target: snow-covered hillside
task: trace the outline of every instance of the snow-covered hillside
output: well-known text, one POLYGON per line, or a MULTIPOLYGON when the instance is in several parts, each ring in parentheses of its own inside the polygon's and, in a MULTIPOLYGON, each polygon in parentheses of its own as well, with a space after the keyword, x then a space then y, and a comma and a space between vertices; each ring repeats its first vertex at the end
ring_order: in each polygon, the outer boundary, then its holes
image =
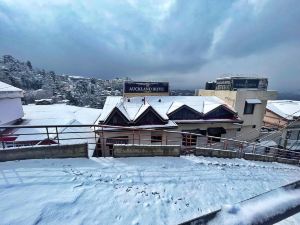
POLYGON ((38 99, 52 98, 54 101, 69 100, 71 105, 84 106, 89 106, 95 108, 102 108, 105 100, 105 96, 120 95, 124 79, 119 78, 107 80, 77 76, 59 75, 52 71, 46 71, 43 69, 34 68, 30 61, 23 62, 10 55, 5 55, 0 58, 0 81, 1 81, 19 88, 25 90, 24 101, 27 103, 32 103, 38 99))
MULTIPOLYGON (((221 205, 235 203, 248 198, 299 179, 300 168, 276 163, 252 162, 239 159, 222 159, 187 156, 186 157, 123 158, 122 159, 104 158, 95 159, 31 160, 0 163, 0 212, 1 224, 7 225, 20 224, 176 224, 219 208, 221 205)), ((300 216, 296 215, 281 223, 283 224, 300 224, 300 216)))

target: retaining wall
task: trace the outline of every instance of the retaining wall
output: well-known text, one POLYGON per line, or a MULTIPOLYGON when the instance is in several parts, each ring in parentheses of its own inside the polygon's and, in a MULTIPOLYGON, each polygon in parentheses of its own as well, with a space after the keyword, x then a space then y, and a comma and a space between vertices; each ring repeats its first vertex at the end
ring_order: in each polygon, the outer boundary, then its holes
POLYGON ((86 143, 84 144, 62 145, 37 146, 32 147, 12 148, 1 150, 0 151, 0 162, 17 160, 32 159, 56 158, 69 158, 88 157, 87 145, 86 143))
POLYGON ((197 156, 207 156, 211 157, 226 158, 238 158, 238 155, 236 151, 226 150, 217 149, 207 148, 199 148, 197 147, 194 154, 197 156))
POLYGON ((180 149, 181 149, 180 145, 133 145, 127 144, 129 145, 119 144, 114 144, 113 149, 113 157, 141 157, 162 156, 170 156, 179 157, 180 155, 180 149))
POLYGON ((299 165, 299 160, 293 159, 284 158, 266 155, 255 154, 249 153, 243 153, 235 151, 218 149, 207 148, 197 147, 194 154, 197 156, 217 157, 220 158, 243 158, 247 160, 261 161, 268 162, 276 162, 288 164, 299 165))

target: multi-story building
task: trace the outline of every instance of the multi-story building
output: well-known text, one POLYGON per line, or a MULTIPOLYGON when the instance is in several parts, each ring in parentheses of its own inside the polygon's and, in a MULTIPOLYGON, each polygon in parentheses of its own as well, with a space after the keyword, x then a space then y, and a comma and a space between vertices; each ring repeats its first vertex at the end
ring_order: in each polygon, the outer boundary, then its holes
POLYGON ((253 141, 259 137, 268 100, 273 100, 277 98, 277 92, 273 91, 267 90, 268 84, 268 80, 265 78, 241 77, 227 77, 217 79, 216 82, 211 82, 207 83, 205 91, 202 89, 196 90, 196 95, 201 96, 216 96, 225 101, 229 105, 235 109, 239 117, 244 121, 238 129, 236 138, 242 140, 253 141))
MULTIPOLYGON (((219 137, 235 137, 237 130, 242 122, 234 109, 219 98, 214 96, 169 96, 165 94, 168 92, 168 87, 164 82, 162 86, 157 82, 155 85, 138 82, 136 87, 134 83, 129 84, 131 88, 124 89, 124 91, 133 91, 134 97, 128 93, 124 93, 124 96, 113 96, 107 97, 102 113, 97 122, 98 124, 107 125, 99 134, 100 136, 99 143, 101 155, 107 156, 112 154, 113 145, 117 143, 126 144, 174 144, 189 147, 195 146, 200 141, 204 141, 196 135, 184 135, 176 131, 219 137), (135 128, 139 132, 134 132, 127 127, 135 128), (150 128, 153 130, 138 130, 141 128, 150 128), (161 132, 164 130, 175 131, 173 132, 161 132), (163 95, 159 95, 158 92, 163 92, 163 95)), ((213 141, 219 141, 218 139, 213 141)))

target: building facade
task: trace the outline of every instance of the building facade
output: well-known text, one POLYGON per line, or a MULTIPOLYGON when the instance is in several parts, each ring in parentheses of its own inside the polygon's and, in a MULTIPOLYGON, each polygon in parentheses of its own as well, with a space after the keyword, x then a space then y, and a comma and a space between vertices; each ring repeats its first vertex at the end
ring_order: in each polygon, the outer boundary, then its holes
POLYGON ((197 135, 184 135, 178 132, 187 132, 197 134, 204 137, 207 135, 217 137, 235 137, 239 125, 242 121, 238 116, 235 110, 219 98, 212 96, 208 97, 198 96, 147 96, 133 97, 109 96, 106 100, 102 113, 97 123, 105 127, 98 131, 99 137, 98 150, 99 156, 110 156, 112 153, 113 144, 135 144, 152 145, 156 144, 179 145, 186 147, 191 147, 196 146, 199 142, 208 140, 199 138, 197 135), (152 129, 146 131, 144 128, 152 129))
POLYGON ((23 90, 20 89, 7 84, 2 82, 0 82, 0 125, 10 125, 15 123, 23 117, 24 115, 21 98, 23 97, 23 90))
POLYGON ((239 116, 243 121, 240 128, 238 130, 236 138, 240 140, 253 141, 259 137, 261 128, 263 124, 263 119, 265 114, 267 102, 269 100, 273 100, 277 98, 277 92, 267 90, 268 82, 266 78, 233 77, 228 77, 226 78, 220 78, 215 82, 211 82, 207 85, 205 90, 202 89, 196 90, 196 95, 201 96, 216 96, 222 99, 228 104, 235 109, 239 116))

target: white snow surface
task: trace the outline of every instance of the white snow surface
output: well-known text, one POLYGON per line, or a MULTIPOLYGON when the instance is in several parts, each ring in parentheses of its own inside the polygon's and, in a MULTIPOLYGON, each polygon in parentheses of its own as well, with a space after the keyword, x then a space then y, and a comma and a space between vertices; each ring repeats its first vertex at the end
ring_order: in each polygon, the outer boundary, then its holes
POLYGON ((0 92, 11 92, 15 91, 19 92, 23 90, 21 89, 20 89, 6 83, 0 81, 0 92))
POLYGON ((292 190, 285 190, 281 188, 263 195, 253 199, 234 205, 223 206, 221 211, 213 220, 208 223, 208 225, 220 225, 218 224, 227 225, 241 225, 239 224, 247 225, 256 224, 260 223, 265 222, 267 218, 277 215, 300 204, 300 189, 292 190))
MULTIPOLYGON (((125 158, 116 159, 112 158, 27 160, 0 163, 0 216, 2 225, 29 224, 177 224, 220 208, 223 204, 233 204, 299 179, 300 168, 294 166, 272 163, 248 161, 241 159, 221 159, 190 156, 179 157, 125 158)), ((300 216, 296 215, 280 223, 282 224, 300 224, 300 216)))
POLYGON ((299 117, 300 115, 300 101, 286 100, 275 100, 271 101, 268 101, 267 104, 267 109, 282 117, 283 118, 285 118, 289 120, 293 120, 294 117, 299 117))

